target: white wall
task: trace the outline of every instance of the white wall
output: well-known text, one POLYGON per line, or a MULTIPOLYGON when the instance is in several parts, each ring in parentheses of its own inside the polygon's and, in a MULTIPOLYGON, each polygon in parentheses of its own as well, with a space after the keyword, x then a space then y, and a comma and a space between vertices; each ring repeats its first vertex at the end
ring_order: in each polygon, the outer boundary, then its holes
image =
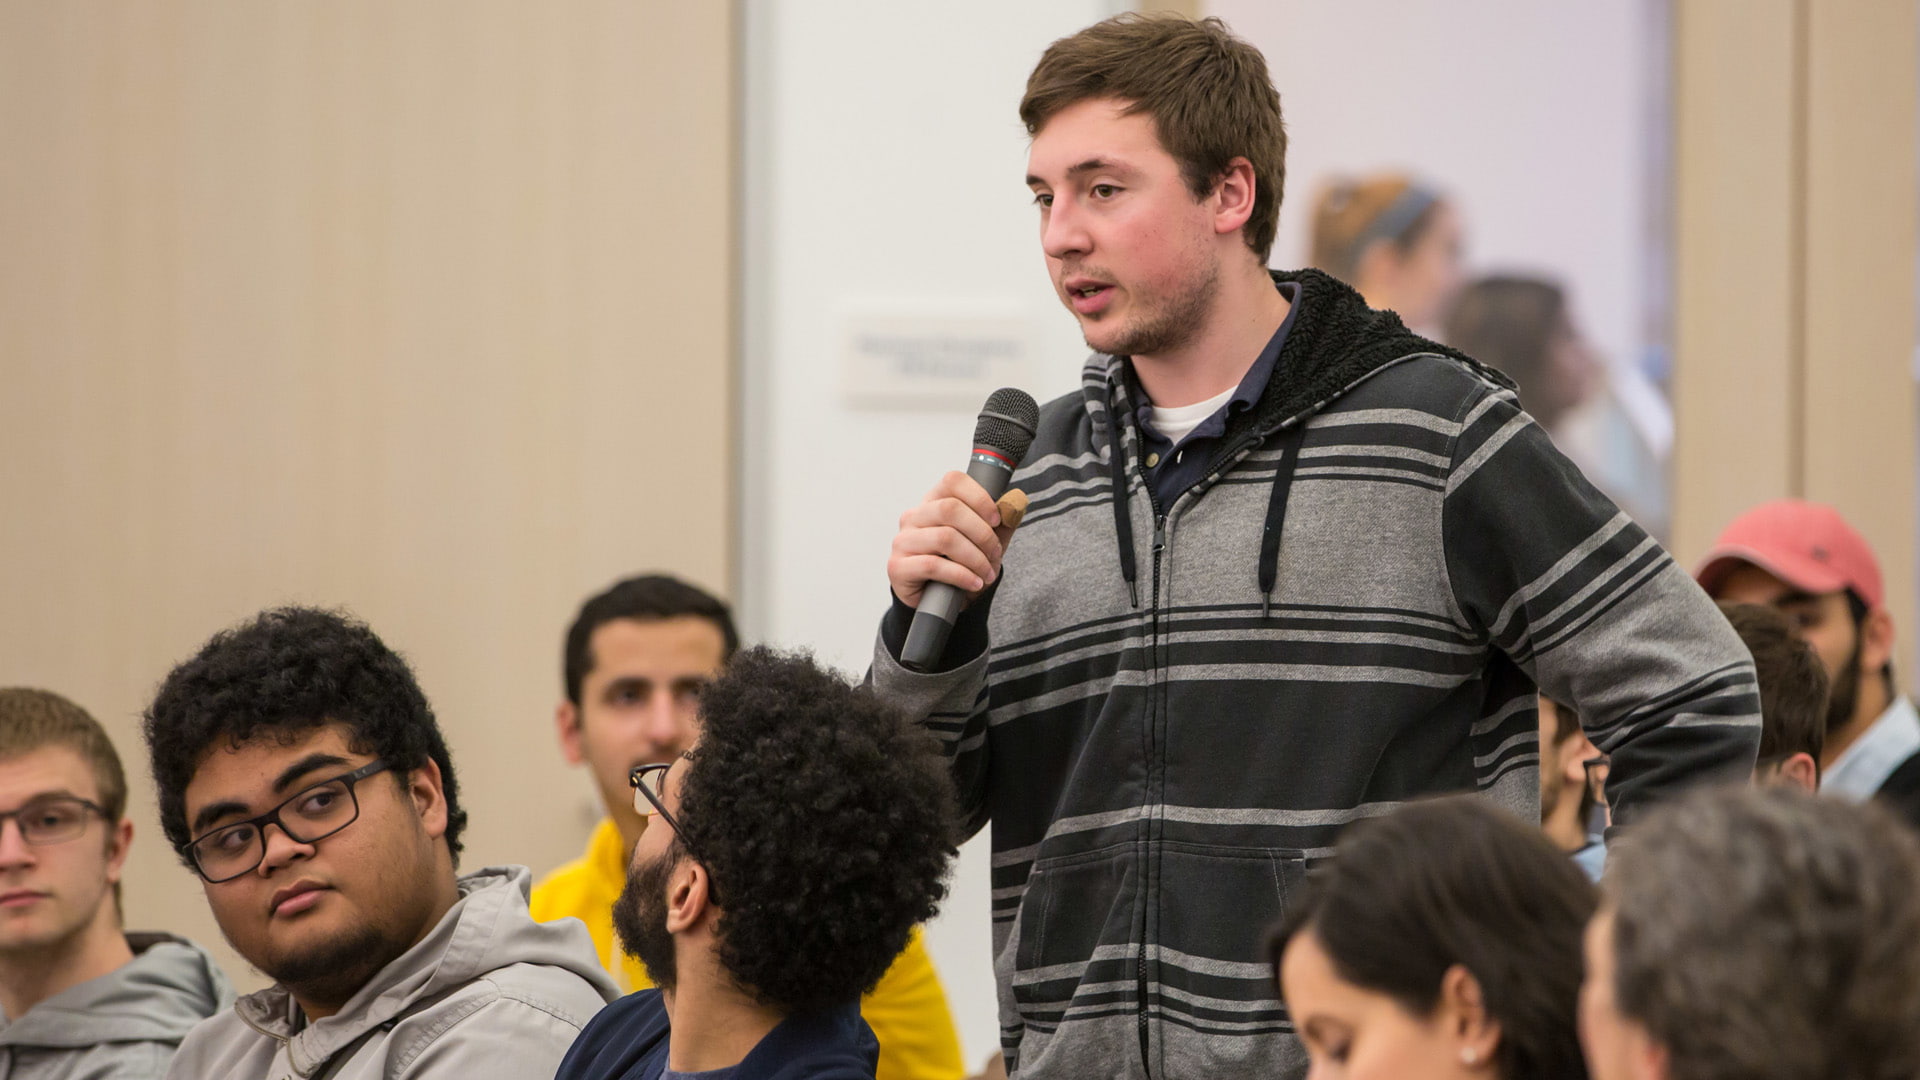
MULTIPOLYGON (((979 403, 887 410, 857 407, 841 392, 841 319, 851 311, 887 309, 965 319, 973 313, 1022 326, 1031 345, 1026 377, 1012 380, 1043 400, 1074 388, 1085 347, 1048 285, 1024 176, 1026 137, 1016 111, 1027 74, 1047 43, 1114 12, 1106 0, 987 0, 945 5, 816 0, 750 0, 746 5, 742 526, 741 616, 749 637, 814 648, 822 659, 855 673, 864 671, 888 596, 884 565, 898 516, 947 470, 962 466, 979 403)), ((991 961, 985 833, 964 850, 946 910, 927 930, 928 945, 951 998, 970 1068, 998 1046, 991 961)))
POLYGON ((1453 195, 1465 214, 1470 271, 1546 270, 1568 283, 1577 318, 1593 343, 1612 361, 1638 360, 1644 336, 1642 322, 1649 274, 1661 270, 1648 256, 1650 96, 1658 92, 1654 29, 1664 5, 1656 0, 1577 4, 1504 0, 1211 0, 1203 5, 1264 52, 1281 98, 1289 135, 1288 177, 1274 262, 1288 267, 1305 264, 1314 197, 1330 176, 1388 169, 1411 171, 1453 195))

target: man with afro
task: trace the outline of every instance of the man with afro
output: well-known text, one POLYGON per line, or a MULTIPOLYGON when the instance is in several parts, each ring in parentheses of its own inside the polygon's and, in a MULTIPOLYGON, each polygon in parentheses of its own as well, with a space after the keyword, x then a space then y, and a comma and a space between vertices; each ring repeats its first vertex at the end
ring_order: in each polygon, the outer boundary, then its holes
POLYGON ((800 655, 755 648, 738 654, 701 697, 699 739, 673 762, 634 768, 635 803, 645 820, 613 918, 623 946, 645 964, 656 985, 612 1004, 589 1024, 560 1067, 557 1080, 652 1080, 665 1074, 712 1073, 729 1078, 873 1078, 878 1047, 857 1006, 906 943, 913 927, 935 914, 955 847, 954 797, 938 744, 889 705, 800 655))
POLYGON ((178 1080, 279 1080, 293 1076, 334 1080, 424 1080, 548 1076, 594 1013, 617 994, 578 921, 538 924, 527 912, 531 873, 520 865, 456 872, 466 818, 448 745, 408 664, 362 623, 339 612, 294 607, 271 610, 215 636, 168 675, 146 713, 144 725, 164 832, 201 885, 221 931, 243 958, 275 982, 195 1028, 182 1043, 167 1075, 178 1080))

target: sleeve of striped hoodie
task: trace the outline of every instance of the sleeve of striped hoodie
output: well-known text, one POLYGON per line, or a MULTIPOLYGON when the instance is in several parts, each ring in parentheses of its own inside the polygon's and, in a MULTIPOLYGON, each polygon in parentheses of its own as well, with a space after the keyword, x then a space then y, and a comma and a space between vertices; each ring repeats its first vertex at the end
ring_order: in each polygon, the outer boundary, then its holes
POLYGON ((1617 824, 1628 823, 1638 811, 1692 784, 1745 778, 1753 768, 1760 732, 1759 700, 1751 657, 1712 601, 1658 543, 1593 487, 1519 407, 1513 393, 1488 385, 1462 402, 1443 509, 1445 564, 1460 615, 1530 675, 1545 695, 1574 706, 1595 744, 1613 758, 1607 788, 1617 824))
POLYGON ((914 611, 895 598, 881 625, 866 683, 938 737, 949 758, 967 837, 977 832, 987 821, 985 794, 986 764, 988 616, 997 581, 959 615, 945 652, 943 671, 919 674, 903 667, 898 660, 914 611))

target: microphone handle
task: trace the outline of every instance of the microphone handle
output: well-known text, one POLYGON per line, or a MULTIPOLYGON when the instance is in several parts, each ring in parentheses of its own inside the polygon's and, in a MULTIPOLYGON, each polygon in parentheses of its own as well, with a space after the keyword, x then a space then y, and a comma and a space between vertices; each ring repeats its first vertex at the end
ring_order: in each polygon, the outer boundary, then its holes
MULTIPOLYGON (((954 624, 966 603, 965 593, 956 587, 940 582, 930 582, 924 587, 900 657, 902 665, 915 672, 930 672, 941 658, 954 624)), ((997 501, 1010 484, 1013 468, 1005 458, 990 450, 976 447, 969 458, 966 474, 985 489, 990 499, 997 501)))

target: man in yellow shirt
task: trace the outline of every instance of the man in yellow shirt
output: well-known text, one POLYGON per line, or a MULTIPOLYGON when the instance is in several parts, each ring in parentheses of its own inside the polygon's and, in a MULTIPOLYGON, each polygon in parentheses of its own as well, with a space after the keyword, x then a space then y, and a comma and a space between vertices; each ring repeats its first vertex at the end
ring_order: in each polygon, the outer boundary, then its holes
MULTIPOLYGON (((692 744, 700 689, 717 674, 739 645, 728 606, 705 591, 666 575, 647 575, 621 581, 586 601, 567 634, 564 659, 566 696, 556 708, 555 721, 562 750, 571 764, 587 766, 608 815, 596 828, 582 857, 555 870, 534 888, 530 908, 538 921, 577 917, 586 924, 605 967, 626 993, 653 986, 639 961, 623 953, 613 931, 612 908, 626 882, 629 857, 645 823, 635 808, 627 774, 638 765, 671 762, 692 744)), ((881 1045, 877 1080, 959 1080, 964 1074, 957 1035, 942 988, 917 929, 905 949, 860 1007, 881 1045)))

